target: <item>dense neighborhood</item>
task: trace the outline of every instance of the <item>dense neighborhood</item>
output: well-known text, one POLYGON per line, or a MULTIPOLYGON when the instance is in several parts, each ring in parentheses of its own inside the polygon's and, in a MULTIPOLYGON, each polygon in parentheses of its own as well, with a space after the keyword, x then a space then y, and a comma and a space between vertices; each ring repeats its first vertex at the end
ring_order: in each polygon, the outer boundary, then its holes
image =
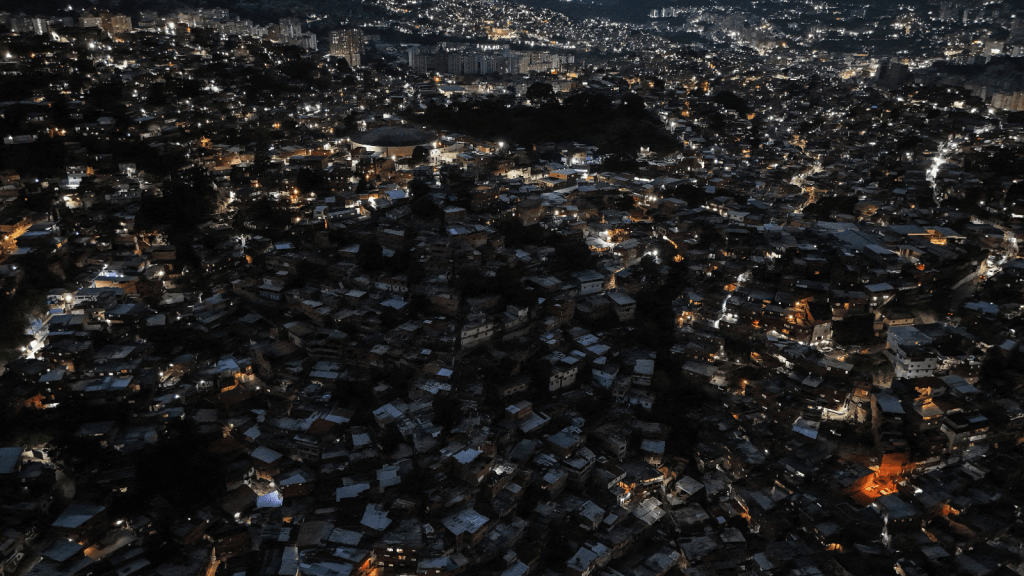
POLYGON ((1009 575, 1024 569, 1022 497, 1024 418, 1024 261, 1018 251, 1024 223, 1024 27, 1009 3, 941 4, 929 15, 900 20, 910 30, 945 34, 947 54, 885 57, 799 45, 799 36, 732 15, 715 22, 681 8, 659 10, 651 26, 583 22, 543 9, 487 2, 397 3, 375 3, 388 20, 314 31, 324 20, 295 14, 259 23, 220 7, 124 13, 94 9, 46 15, 0 14, 0 575, 236 576, 561 575, 571 576, 936 574, 1009 575), (665 21, 691 32, 729 41, 719 47, 670 41, 665 21))

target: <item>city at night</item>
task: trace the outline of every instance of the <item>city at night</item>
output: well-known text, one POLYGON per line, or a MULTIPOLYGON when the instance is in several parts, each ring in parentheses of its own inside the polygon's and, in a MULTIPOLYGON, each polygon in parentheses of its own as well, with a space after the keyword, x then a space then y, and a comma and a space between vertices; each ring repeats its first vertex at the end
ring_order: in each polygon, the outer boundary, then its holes
POLYGON ((1018 0, 911 0, 877 4, 843 0, 0 0, 0 576, 1019 576, 1024 573, 1024 78, 1024 5, 1018 0))

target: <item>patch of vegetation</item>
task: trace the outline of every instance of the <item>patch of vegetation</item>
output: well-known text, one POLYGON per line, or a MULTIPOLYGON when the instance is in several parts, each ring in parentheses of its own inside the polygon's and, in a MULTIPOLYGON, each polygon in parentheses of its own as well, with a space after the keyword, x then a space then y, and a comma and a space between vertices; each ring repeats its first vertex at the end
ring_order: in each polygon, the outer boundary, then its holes
POLYGON ((13 295, 0 301, 0 358, 13 355, 17 348, 26 344, 30 338, 24 333, 29 325, 31 316, 42 309, 45 303, 46 291, 61 284, 61 279, 50 270, 47 261, 27 258, 23 258, 19 263, 24 272, 24 276, 13 295))
POLYGON ((216 192, 213 188, 208 176, 201 170, 193 169, 186 172, 166 186, 161 197, 148 197, 143 199, 136 221, 137 226, 143 229, 159 226, 168 226, 174 231, 190 231, 211 215, 215 205, 216 192))
POLYGON ((497 100, 456 103, 449 106, 428 108, 423 119, 427 123, 483 138, 514 142, 520 145, 557 141, 572 141, 599 146, 602 152, 634 154, 642 145, 658 152, 667 152, 676 149, 677 140, 666 131, 657 117, 645 109, 642 99, 636 95, 626 95, 618 106, 604 95, 585 93, 571 96, 558 103, 553 96, 547 97, 544 89, 530 87, 544 103, 538 107, 520 106, 509 107, 505 102, 497 100))
POLYGON ((180 510, 194 510, 213 503, 224 493, 224 463, 207 450, 208 439, 200 436, 191 423, 185 422, 172 427, 171 437, 143 451, 138 458, 136 472, 137 497, 139 502, 146 502, 156 496, 162 497, 180 510))

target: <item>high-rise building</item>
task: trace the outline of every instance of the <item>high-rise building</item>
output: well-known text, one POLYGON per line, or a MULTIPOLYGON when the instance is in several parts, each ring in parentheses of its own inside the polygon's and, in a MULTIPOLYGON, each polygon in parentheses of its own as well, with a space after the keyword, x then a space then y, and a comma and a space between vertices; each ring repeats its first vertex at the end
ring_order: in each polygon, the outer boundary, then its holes
POLYGON ((37 17, 13 16, 7 22, 12 32, 20 34, 27 34, 42 35, 46 34, 49 30, 48 22, 46 18, 37 17))
POLYGON ((315 51, 317 48, 317 40, 316 35, 312 32, 306 32, 291 40, 290 43, 310 51, 315 51))
POLYGON ((1024 41, 1024 14, 1015 14, 1011 21, 1010 28, 1010 41, 1015 42, 1024 41))
POLYGON ((49 31, 48 27, 48 23, 45 18, 37 17, 33 17, 31 20, 31 27, 34 34, 39 35, 44 35, 49 31))
POLYGON ((958 5, 956 3, 949 1, 941 2, 939 17, 940 21, 947 22, 955 20, 958 9, 958 5))
POLYGON ((344 57, 350 66, 356 67, 361 65, 361 55, 364 38, 362 31, 357 29, 350 29, 346 30, 336 30, 331 33, 330 42, 330 56, 344 57))
POLYGON ((506 46, 471 45, 442 43, 431 47, 415 45, 410 47, 408 53, 409 66, 419 72, 434 71, 454 74, 479 75, 497 72, 518 74, 533 71, 549 72, 553 70, 562 71, 568 69, 574 62, 574 56, 544 52, 513 51, 506 46))
POLYGON ((913 76, 906 64, 894 61, 884 61, 879 66, 875 78, 874 78, 876 85, 889 89, 896 89, 912 81, 913 76))
MULTIPOLYGON (((282 18, 278 24, 272 24, 266 28, 266 37, 272 42, 298 46, 307 50, 315 51, 317 48, 317 39, 314 32, 302 32, 302 23, 299 19, 293 18, 282 18)), ((252 34, 260 37, 264 35, 258 27, 254 27, 252 34)))
POLYGON ((138 24, 140 28, 153 28, 157 27, 160 21, 160 17, 158 12, 154 10, 143 10, 139 12, 138 24))
POLYGON ((1020 111, 1024 110, 1024 91, 1018 91, 1012 93, 998 92, 992 95, 991 106, 994 108, 1012 111, 1020 111))
POLYGON ((279 22, 281 38, 286 40, 301 37, 303 33, 302 28, 302 21, 296 18, 281 18, 279 22))
POLYGON ((121 15, 112 15, 104 12, 101 16, 100 28, 109 34, 113 35, 130 32, 132 31, 132 23, 129 16, 121 15))
POLYGON ((7 23, 12 33, 19 34, 26 33, 29 27, 28 18, 19 16, 13 16, 9 18, 7 23))
POLYGON ((102 19, 98 16, 88 15, 82 15, 79 20, 79 24, 81 28, 99 27, 102 19))

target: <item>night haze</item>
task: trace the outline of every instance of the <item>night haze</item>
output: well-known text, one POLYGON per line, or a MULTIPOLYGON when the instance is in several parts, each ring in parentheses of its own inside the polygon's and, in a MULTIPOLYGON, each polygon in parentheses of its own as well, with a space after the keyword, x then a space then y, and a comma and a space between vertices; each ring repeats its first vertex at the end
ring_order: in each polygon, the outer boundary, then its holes
POLYGON ((505 0, 115 0, 0 2, 0 576, 415 576, 1013 575, 1024 569, 1021 538, 1024 462, 1024 259, 1024 8, 1011 0, 862 3, 814 1, 505 0))

